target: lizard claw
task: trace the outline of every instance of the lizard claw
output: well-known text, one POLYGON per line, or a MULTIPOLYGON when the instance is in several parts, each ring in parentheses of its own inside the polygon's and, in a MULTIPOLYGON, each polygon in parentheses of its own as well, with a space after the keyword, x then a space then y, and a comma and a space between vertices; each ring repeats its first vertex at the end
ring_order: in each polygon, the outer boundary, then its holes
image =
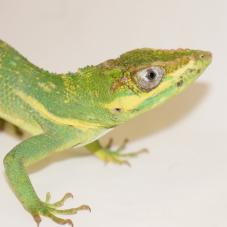
POLYGON ((33 215, 33 217, 36 223, 37 223, 37 227, 39 227, 42 220, 41 219, 40 215, 33 215))

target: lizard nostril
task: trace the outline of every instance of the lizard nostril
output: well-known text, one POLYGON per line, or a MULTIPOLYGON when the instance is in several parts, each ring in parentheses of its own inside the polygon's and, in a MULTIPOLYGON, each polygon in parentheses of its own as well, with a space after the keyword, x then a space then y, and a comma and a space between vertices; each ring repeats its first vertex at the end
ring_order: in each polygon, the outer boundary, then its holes
POLYGON ((184 83, 183 79, 182 81, 181 79, 180 81, 178 81, 176 85, 178 86, 176 87, 182 87, 184 83))

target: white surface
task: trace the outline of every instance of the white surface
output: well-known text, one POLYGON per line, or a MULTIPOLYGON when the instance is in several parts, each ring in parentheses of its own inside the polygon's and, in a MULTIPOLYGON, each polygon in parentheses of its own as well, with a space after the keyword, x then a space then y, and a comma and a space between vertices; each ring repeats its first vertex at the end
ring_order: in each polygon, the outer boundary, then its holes
MULTIPOLYGON (((74 71, 79 67, 100 62, 117 56, 124 51, 140 47, 167 48, 185 47, 203 49, 212 51, 214 56, 213 63, 199 80, 186 91, 166 104, 125 124, 109 134, 106 138, 113 136, 119 144, 124 137, 128 137, 132 140, 127 150, 148 147, 151 153, 131 161, 133 168, 105 165, 91 156, 76 157, 70 152, 45 162, 30 176, 40 196, 44 197, 47 191, 51 191, 56 200, 65 192, 71 191, 76 195, 76 199, 67 205, 91 204, 92 214, 82 212, 72 218, 79 227, 103 226, 114 227, 119 226, 142 227, 227 227, 227 221, 227 140, 227 67, 227 2, 223 0, 210 1, 206 0, 161 0, 157 1, 147 0, 134 1, 130 0, 38 0, 0 0, 0 38, 10 43, 34 63, 52 71, 74 71)), ((28 213, 24 211, 9 188, 4 175, 3 165, 1 165, 0 186, 0 208, 1 226, 36 226, 28 213)), ((19 141, 8 134, 1 133, 0 138, 1 150, 0 159, 19 141)), ((42 227, 53 227, 58 225, 44 218, 42 227)))

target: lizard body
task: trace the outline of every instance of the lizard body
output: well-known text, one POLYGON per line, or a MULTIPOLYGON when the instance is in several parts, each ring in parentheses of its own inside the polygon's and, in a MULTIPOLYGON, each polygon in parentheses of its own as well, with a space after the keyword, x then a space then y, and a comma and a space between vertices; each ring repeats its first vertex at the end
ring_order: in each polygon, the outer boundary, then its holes
POLYGON ((66 194, 63 199, 54 204, 49 203, 50 195, 48 194, 45 202, 39 199, 33 187, 27 174, 26 168, 36 162, 52 154, 74 146, 85 146, 99 158, 119 163, 125 162, 119 152, 112 152, 109 146, 104 149, 96 139, 115 127, 155 107, 183 90, 193 82, 205 69, 211 63, 211 53, 203 51, 184 49, 173 50, 137 49, 126 53, 115 59, 109 60, 95 66, 88 66, 80 69, 75 73, 57 74, 46 71, 34 65, 5 42, 0 41, 0 117, 29 132, 32 136, 15 147, 5 156, 4 163, 7 177, 17 196, 25 208, 31 213, 35 220, 39 224, 43 215, 60 224, 69 224, 73 225, 71 220, 58 218, 56 214, 73 214, 82 209, 90 209, 84 205, 80 207, 67 210, 58 209, 71 194, 66 194))

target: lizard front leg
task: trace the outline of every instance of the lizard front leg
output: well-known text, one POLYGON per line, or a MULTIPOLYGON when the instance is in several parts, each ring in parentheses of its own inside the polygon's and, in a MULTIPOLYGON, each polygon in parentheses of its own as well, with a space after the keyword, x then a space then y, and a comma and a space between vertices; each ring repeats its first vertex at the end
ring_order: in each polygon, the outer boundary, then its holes
POLYGON ((77 139, 78 135, 75 129, 71 129, 70 127, 64 127, 63 129, 34 136, 26 140, 15 147, 7 154, 4 160, 5 171, 11 185, 17 196, 25 208, 27 210, 31 213, 38 225, 41 221, 41 216, 45 216, 50 218, 54 221, 60 224, 69 224, 73 226, 72 220, 68 219, 62 219, 56 216, 56 214, 75 214, 78 210, 91 209, 87 206, 83 205, 79 207, 66 210, 61 210, 56 208, 63 205, 65 200, 72 196, 68 192, 59 202, 49 204, 50 196, 48 193, 47 196, 46 201, 41 201, 37 195, 33 187, 27 174, 26 168, 32 164, 42 159, 55 152, 63 151, 61 150, 71 147, 77 143, 77 139))

